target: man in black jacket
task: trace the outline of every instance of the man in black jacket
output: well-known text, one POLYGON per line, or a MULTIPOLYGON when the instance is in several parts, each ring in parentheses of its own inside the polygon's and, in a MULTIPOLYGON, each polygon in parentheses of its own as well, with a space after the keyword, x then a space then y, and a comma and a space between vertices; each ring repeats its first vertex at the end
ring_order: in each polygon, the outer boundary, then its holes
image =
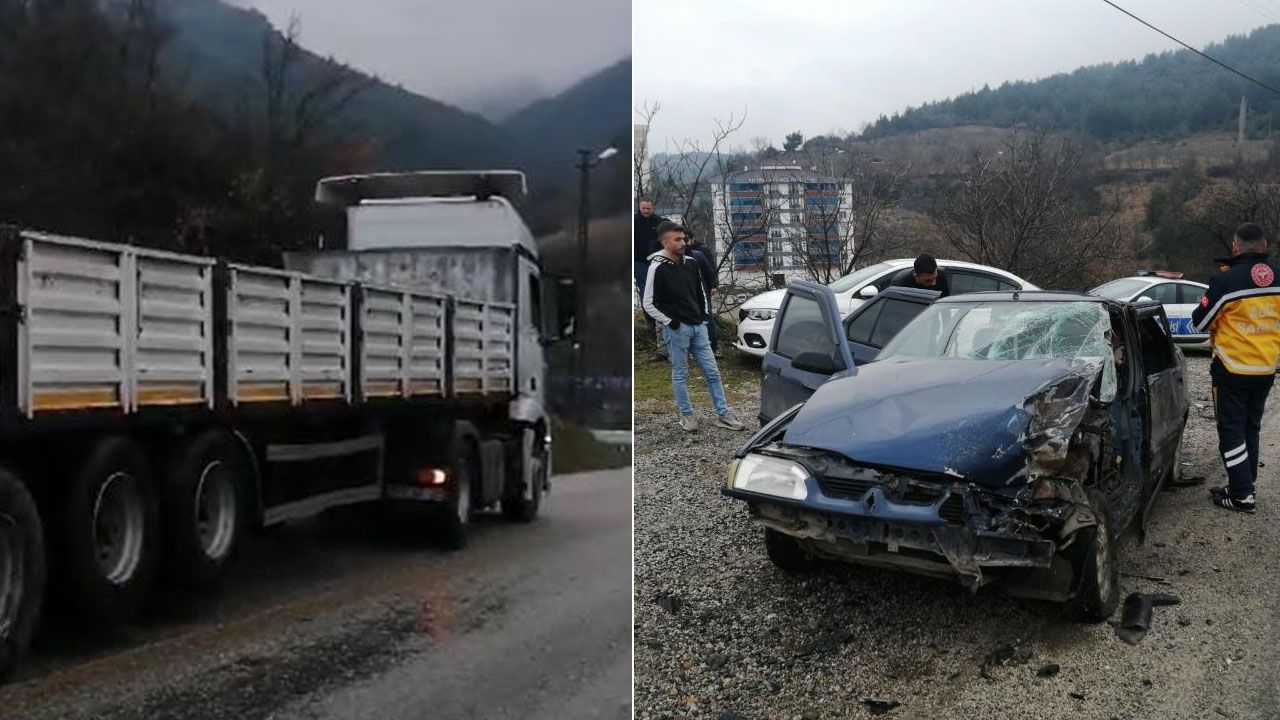
POLYGON ((931 290, 939 292, 941 297, 946 297, 949 293, 949 281, 946 273, 939 268, 935 259, 929 253, 922 253, 915 260, 913 266, 910 270, 904 270, 895 275, 891 282, 891 286, 931 290))
MULTIPOLYGON (((634 278, 638 297, 643 298, 650 255, 660 250, 656 229, 662 222, 667 222, 666 218, 654 214, 654 202, 647 198, 640 198, 633 222, 633 244, 634 278)), ((656 331, 655 321, 646 312, 645 317, 651 337, 656 331)), ((660 346, 658 356, 665 356, 666 350, 660 346)))
POLYGON ((662 250, 651 255, 644 287, 643 306, 646 312, 663 326, 662 334, 668 348, 672 371, 672 387, 680 415, 680 427, 687 431, 697 430, 687 386, 688 360, 691 353, 704 375, 717 417, 716 426, 737 431, 745 429, 741 423, 731 417, 715 357, 710 348, 706 324, 710 308, 697 261, 687 255, 683 229, 674 223, 664 222, 657 229, 662 250))
POLYGON ((1273 383, 1280 352, 1280 266, 1269 258, 1264 229, 1248 221, 1237 228, 1233 237, 1231 265, 1226 271, 1213 276, 1205 293, 1191 317, 1195 331, 1210 333, 1213 356, 1210 371, 1220 451, 1228 479, 1228 486, 1211 488, 1213 504, 1226 509, 1247 512, 1255 511, 1255 484, 1257 476, 1260 427, 1266 400, 1273 383))
POLYGON ((718 284, 718 278, 714 266, 701 242, 699 242, 690 228, 684 227, 687 250, 685 254, 697 261, 704 289, 712 310, 707 316, 709 343, 713 353, 718 352, 718 328, 715 319, 713 296, 718 284))

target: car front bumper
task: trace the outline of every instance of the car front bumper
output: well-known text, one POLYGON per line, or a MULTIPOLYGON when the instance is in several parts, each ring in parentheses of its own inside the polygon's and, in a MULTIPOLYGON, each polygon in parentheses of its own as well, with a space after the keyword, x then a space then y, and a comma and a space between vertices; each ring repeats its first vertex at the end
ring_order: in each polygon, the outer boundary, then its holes
POLYGON ((747 318, 739 321, 735 348, 745 353, 757 357, 764 357, 768 350, 768 345, 772 336, 775 319, 763 320, 754 320, 747 318))
POLYGON ((971 500, 958 484, 931 505, 896 502, 876 488, 861 500, 841 499, 819 494, 803 501, 793 501, 725 488, 723 494, 747 502, 754 522, 794 538, 810 553, 829 559, 894 569, 957 581, 973 590, 999 579, 1007 579, 1007 589, 1019 596, 1061 601, 1070 596, 1072 572, 1070 564, 1058 553, 1058 543, 1037 533, 990 529, 993 514, 971 500), (958 517, 955 506, 961 503, 965 511, 958 517))

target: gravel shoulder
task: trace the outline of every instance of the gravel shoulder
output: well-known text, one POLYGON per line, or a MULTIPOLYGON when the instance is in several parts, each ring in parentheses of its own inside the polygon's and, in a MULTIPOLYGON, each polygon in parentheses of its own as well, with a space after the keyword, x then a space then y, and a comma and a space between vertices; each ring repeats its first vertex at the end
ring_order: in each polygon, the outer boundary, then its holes
MULTIPOLYGON (((719 494, 725 466, 746 435, 710 428, 708 403, 694 394, 705 431, 684 435, 675 425, 670 399, 656 399, 637 405, 635 447, 635 705, 637 718, 857 718, 885 709, 866 700, 898 701, 886 715, 903 718, 972 717, 995 718, 1280 718, 1277 571, 1280 564, 1280 510, 1277 402, 1273 399, 1263 426, 1259 511, 1252 517, 1210 507, 1206 488, 1224 479, 1209 402, 1208 358, 1188 356, 1188 390, 1192 404, 1184 451, 1184 475, 1206 477, 1206 485, 1162 493, 1144 545, 1129 536, 1121 550, 1122 592, 1169 592, 1182 598, 1179 606, 1157 608, 1150 633, 1135 647, 1120 641, 1111 624, 1081 625, 1059 618, 1056 606, 1010 598, 988 587, 974 595, 954 584, 884 570, 832 566, 800 579, 785 576, 765 558, 761 530, 748 522, 746 507, 719 494)), ((754 419, 755 406, 734 408, 742 419, 754 419)))

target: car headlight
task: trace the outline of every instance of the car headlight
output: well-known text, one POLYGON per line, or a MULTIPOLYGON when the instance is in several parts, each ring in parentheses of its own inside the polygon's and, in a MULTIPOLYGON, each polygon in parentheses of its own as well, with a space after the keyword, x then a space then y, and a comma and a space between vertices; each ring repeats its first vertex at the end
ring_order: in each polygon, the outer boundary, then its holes
POLYGON ((756 454, 749 454, 743 458, 735 461, 729 467, 727 482, 729 488, 796 500, 803 500, 808 496, 805 481, 810 474, 804 467, 794 462, 756 454))
POLYGON ((759 321, 764 321, 773 319, 777 315, 777 310, 767 309, 753 309, 745 311, 748 319, 759 321))

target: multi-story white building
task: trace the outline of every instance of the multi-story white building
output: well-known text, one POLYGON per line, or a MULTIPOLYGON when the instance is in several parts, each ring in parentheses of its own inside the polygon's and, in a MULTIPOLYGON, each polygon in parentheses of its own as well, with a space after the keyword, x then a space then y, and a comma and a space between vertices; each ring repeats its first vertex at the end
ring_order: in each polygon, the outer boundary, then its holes
POLYGON ((822 278, 828 269, 838 275, 839 269, 854 249, 849 217, 852 200, 852 183, 797 164, 764 164, 725 175, 712 183, 712 198, 715 251, 718 258, 727 251, 731 257, 721 265, 721 281, 729 284, 755 282, 779 275, 785 278, 822 278))

